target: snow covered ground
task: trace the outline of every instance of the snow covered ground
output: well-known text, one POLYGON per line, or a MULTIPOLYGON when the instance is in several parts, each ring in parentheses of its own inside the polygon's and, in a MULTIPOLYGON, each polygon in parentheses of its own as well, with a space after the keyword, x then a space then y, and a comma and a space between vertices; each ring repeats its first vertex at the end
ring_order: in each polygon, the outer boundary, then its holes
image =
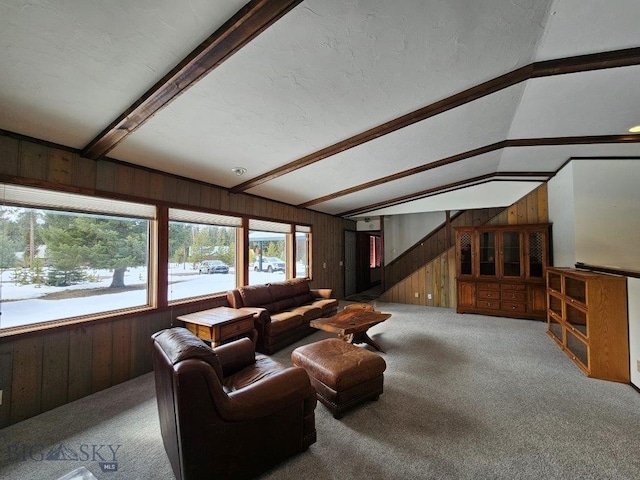
MULTIPOLYGON (((2 272, 0 286, 0 328, 6 328, 121 309, 147 305, 147 288, 114 293, 63 299, 48 299, 42 298, 47 294, 71 290, 106 288, 110 285, 113 273, 105 270, 95 272, 99 281, 64 287, 57 287, 42 285, 16 285, 11 271, 2 272)), ((226 291, 235 288, 235 277, 233 267, 228 274, 201 274, 190 265, 172 265, 169 272, 169 301, 226 291)), ((270 273, 250 271, 249 284, 259 284, 285 280, 285 275, 281 272, 270 273)), ((131 268, 125 275, 126 286, 146 285, 147 268, 131 268)))

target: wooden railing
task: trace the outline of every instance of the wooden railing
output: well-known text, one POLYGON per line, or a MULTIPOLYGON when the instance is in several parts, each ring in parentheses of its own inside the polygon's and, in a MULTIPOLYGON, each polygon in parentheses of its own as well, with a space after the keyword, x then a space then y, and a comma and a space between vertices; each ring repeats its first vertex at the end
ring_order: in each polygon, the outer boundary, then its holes
POLYGON ((574 267, 578 269, 586 270, 603 273, 606 273, 623 276, 634 278, 640 278, 640 272, 633 270, 622 269, 614 267, 607 267, 591 265, 585 264, 581 262, 577 262, 574 267))

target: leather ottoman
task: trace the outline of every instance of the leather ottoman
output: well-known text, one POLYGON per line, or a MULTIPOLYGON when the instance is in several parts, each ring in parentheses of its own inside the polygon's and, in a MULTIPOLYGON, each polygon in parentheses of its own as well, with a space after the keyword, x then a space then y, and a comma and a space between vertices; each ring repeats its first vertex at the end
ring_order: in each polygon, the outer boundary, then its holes
POLYGON ((368 400, 377 400, 379 395, 383 393, 383 373, 386 368, 386 362, 379 355, 336 338, 332 338, 299 347, 293 351, 291 357, 294 365, 304 368, 309 375, 312 385, 316 388, 318 400, 330 410, 335 418, 341 418, 343 413, 355 406, 368 400))

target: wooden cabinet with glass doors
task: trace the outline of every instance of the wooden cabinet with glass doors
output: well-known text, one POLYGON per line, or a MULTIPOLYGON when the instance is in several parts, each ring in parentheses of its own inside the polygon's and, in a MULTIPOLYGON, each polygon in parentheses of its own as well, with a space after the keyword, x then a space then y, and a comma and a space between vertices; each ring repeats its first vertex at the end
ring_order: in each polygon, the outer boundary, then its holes
POLYGON ((546 316, 546 300, 544 271, 549 261, 549 224, 529 224, 523 225, 468 227, 456 227, 457 313, 472 313, 544 320, 546 316))
POLYGON ((547 269, 548 321, 548 334, 576 364, 588 376, 601 379, 629 383, 630 379, 626 282, 626 277, 603 274, 568 268, 557 268, 551 267, 547 269))

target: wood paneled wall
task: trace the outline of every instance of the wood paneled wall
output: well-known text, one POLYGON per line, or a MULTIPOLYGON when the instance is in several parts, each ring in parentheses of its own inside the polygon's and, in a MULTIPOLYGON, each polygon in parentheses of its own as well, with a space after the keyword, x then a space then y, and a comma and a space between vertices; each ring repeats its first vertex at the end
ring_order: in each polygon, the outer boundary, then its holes
POLYGON ((490 225, 503 225, 524 224, 549 223, 548 208, 547 184, 545 183, 536 189, 528 194, 493 218, 487 223, 490 225))
MULTIPOLYGON (((425 264, 414 263, 414 271, 386 291, 381 295, 380 300, 385 302, 402 303, 449 308, 456 308, 455 253, 455 247, 446 248, 425 264), (430 293, 432 298, 428 298, 430 293)), ((483 222, 476 223, 484 214, 479 214, 484 210, 471 211, 469 218, 462 215, 456 218, 455 226, 488 224, 493 225, 525 224, 534 223, 548 223, 547 185, 543 184, 539 187, 506 209, 486 209, 485 214, 494 212, 491 218, 487 217, 483 222)))
MULTIPOLYGON (((312 263, 313 286, 332 288, 339 298, 344 294, 344 273, 341 265, 344 253, 344 229, 356 230, 354 222, 245 194, 232 194, 226 189, 107 159, 96 161, 81 157, 78 152, 6 133, 0 133, 0 182, 36 186, 64 191, 186 208, 193 207, 218 212, 312 225, 313 240, 312 263)), ((0 387, 3 391, 3 402, 0 406, 0 428, 17 422, 111 386, 151 371, 150 338, 152 333, 172 325, 175 318, 182 314, 226 304, 226 298, 220 298, 164 309, 149 310, 137 315, 131 314, 0 338, 0 387)))
POLYGON ((445 223, 436 229, 414 245, 386 266, 384 274, 386 289, 390 288, 398 282, 415 272, 417 268, 424 265, 441 254, 448 248, 453 245, 454 239, 453 227, 464 226, 482 225, 503 211, 501 208, 467 210, 451 219, 451 230, 447 235, 445 223), (447 237, 450 242, 447 246, 447 237))
POLYGON ((455 305, 455 252, 453 247, 448 249, 407 277, 402 281, 397 283, 383 294, 379 299, 384 302, 401 303, 430 306, 451 307, 455 305))

